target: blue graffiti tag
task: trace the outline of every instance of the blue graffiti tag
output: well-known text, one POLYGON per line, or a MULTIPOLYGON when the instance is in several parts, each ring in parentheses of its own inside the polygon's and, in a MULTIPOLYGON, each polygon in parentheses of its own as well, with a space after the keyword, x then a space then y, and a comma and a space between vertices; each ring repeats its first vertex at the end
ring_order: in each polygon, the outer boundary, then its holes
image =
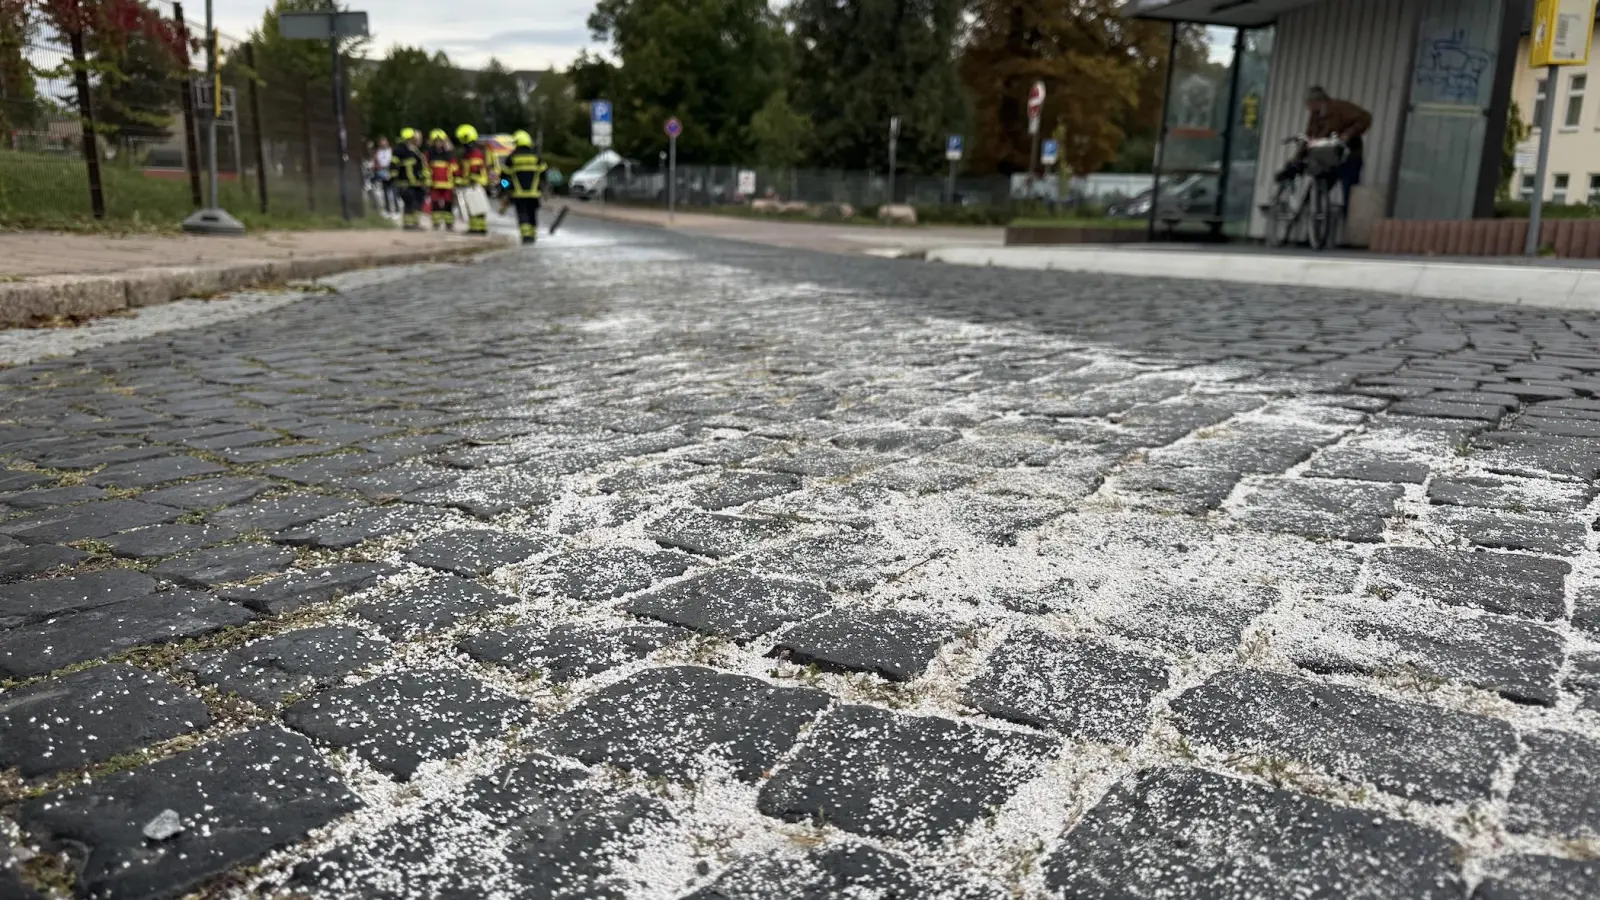
POLYGON ((1492 69, 1496 56, 1493 52, 1466 44, 1464 31, 1456 30, 1445 36, 1431 38, 1424 41, 1420 50, 1414 78, 1419 99, 1448 102, 1479 103, 1480 89, 1484 75, 1492 69))

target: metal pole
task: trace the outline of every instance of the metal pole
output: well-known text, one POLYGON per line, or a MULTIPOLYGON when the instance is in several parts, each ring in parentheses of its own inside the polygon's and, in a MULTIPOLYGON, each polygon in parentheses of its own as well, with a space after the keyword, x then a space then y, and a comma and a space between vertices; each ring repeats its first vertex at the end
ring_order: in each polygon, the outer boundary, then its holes
POLYGON ((348 144, 345 117, 345 108, 342 78, 342 68, 339 50, 339 40, 336 35, 330 38, 332 56, 332 76, 339 159, 338 177, 341 211, 343 219, 348 222, 352 219, 348 185, 348 144))
POLYGON ((676 171, 676 136, 669 136, 669 184, 668 189, 669 211, 669 222, 674 221, 675 217, 676 171))
POLYGON ((897 131, 894 120, 892 118, 890 130, 889 154, 888 194, 887 203, 891 205, 895 203, 896 150, 897 146, 897 131))
POLYGON ((1529 222, 1524 251, 1526 256, 1537 256, 1540 248, 1540 239, 1543 199, 1548 168, 1555 107, 1558 94, 1557 85, 1559 67, 1552 65, 1546 69, 1546 104, 1539 124, 1540 135, 1534 192, 1530 204, 1529 222))
POLYGON ((1233 61, 1231 66, 1226 116, 1223 137, 1222 157, 1215 213, 1216 222, 1213 227, 1220 238, 1223 226, 1222 222, 1226 217, 1226 200, 1229 187, 1237 110, 1239 101, 1239 84, 1242 71, 1241 61, 1245 46, 1245 29, 1237 28, 1233 48, 1233 61))
POLYGON ((189 50, 188 34, 182 4, 175 2, 173 15, 178 31, 182 36, 181 48, 183 73, 183 82, 181 102, 185 126, 185 166, 190 184, 192 206, 197 209, 201 208, 204 201, 200 179, 199 146, 194 98, 194 82, 189 50))
POLYGON ((1175 60, 1178 43, 1177 22, 1173 22, 1170 27, 1169 47, 1161 116, 1158 132, 1158 140, 1155 148, 1150 210, 1147 226, 1147 238, 1153 240, 1159 213, 1160 195, 1160 184, 1167 133, 1167 121, 1170 108, 1172 89, 1175 71, 1175 60))
POLYGON ((954 193, 956 173, 956 160, 949 160, 946 196, 946 205, 954 205, 954 193))
POLYGON ((208 206, 214 209, 219 207, 218 192, 217 127, 218 110, 221 102, 220 93, 217 89, 217 36, 214 26, 213 0, 206 1, 207 64, 208 80, 212 88, 212 106, 207 112, 207 127, 208 143, 207 154, 208 176, 208 206))
POLYGON ((266 170, 266 159, 264 151, 264 136, 262 131, 258 84, 253 42, 244 46, 246 66, 250 69, 249 86, 249 94, 254 135, 260 209, 263 214, 268 213, 268 186, 266 170))

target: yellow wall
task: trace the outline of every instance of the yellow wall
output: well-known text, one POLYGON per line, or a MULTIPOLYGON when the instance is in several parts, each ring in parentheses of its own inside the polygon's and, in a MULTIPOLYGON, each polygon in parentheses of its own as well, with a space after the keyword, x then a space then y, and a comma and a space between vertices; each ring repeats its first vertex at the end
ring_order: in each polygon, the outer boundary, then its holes
MULTIPOLYGON (((1558 70, 1549 170, 1544 190, 1545 200, 1552 200, 1557 175, 1568 175, 1567 203, 1588 202, 1591 176, 1600 177, 1600 41, 1596 41, 1588 66, 1565 66, 1558 70), (1575 73, 1587 76, 1587 84, 1582 103, 1581 117, 1576 127, 1565 125, 1571 79, 1575 73)), ((1520 46, 1513 89, 1513 97, 1525 122, 1533 126, 1537 81, 1545 77, 1545 70, 1531 68, 1529 64, 1530 43, 1525 37, 1520 46)), ((1539 135, 1536 127, 1531 136, 1518 150, 1528 165, 1519 167, 1512 184, 1512 196, 1521 196, 1522 176, 1534 174, 1539 135)))

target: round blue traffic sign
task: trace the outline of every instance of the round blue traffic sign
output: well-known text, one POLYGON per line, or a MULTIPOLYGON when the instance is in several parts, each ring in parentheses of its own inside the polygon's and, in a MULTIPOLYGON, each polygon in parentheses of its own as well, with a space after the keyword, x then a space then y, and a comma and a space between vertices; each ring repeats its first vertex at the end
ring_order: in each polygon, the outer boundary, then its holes
POLYGON ((683 128, 682 123, 675 117, 671 117, 665 121, 664 129, 667 136, 671 138, 675 138, 681 135, 683 128))

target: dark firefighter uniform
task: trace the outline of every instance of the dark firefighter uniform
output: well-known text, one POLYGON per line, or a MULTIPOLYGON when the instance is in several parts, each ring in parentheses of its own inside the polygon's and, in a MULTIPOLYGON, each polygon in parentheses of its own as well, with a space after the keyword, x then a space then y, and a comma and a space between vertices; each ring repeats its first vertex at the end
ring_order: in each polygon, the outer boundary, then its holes
POLYGON ((420 212, 427 184, 427 161, 416 145, 416 133, 414 129, 406 128, 400 132, 400 143, 393 149, 390 166, 391 176, 401 198, 403 211, 402 222, 404 228, 411 230, 420 229, 420 212))
POLYGON ((430 195, 430 214, 434 229, 451 230, 454 222, 455 176, 456 165, 448 144, 448 137, 442 129, 436 129, 430 135, 431 142, 428 157, 428 164, 430 195))
POLYGON ((481 144, 477 130, 472 125, 461 125, 456 132, 459 147, 456 158, 456 186, 461 198, 462 211, 467 217, 469 234, 484 235, 488 234, 487 197, 488 171, 487 158, 481 144))
POLYGON ((535 243, 537 235, 537 215, 541 198, 543 177, 547 167, 533 151, 531 137, 524 131, 519 131, 514 134, 515 148, 506 156, 502 169, 508 195, 516 210, 523 244, 535 243))

